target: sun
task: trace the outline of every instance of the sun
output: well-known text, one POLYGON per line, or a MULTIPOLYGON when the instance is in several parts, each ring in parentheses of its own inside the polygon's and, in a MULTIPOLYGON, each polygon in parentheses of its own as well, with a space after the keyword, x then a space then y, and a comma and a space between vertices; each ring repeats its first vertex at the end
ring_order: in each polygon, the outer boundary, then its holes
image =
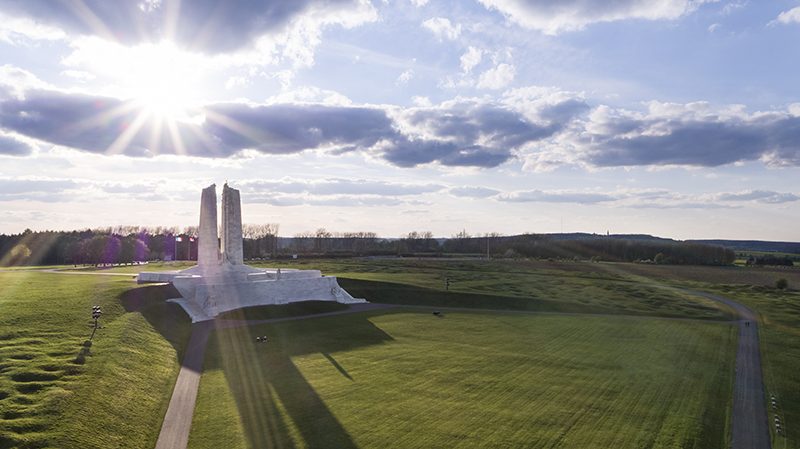
POLYGON ((199 97, 197 86, 198 82, 198 68, 189 57, 168 42, 157 45, 145 45, 133 50, 138 52, 137 62, 127 76, 123 78, 130 96, 143 107, 144 111, 158 118, 173 119, 179 118, 185 114, 186 110, 194 104, 199 97))
POLYGON ((93 72, 100 74, 107 83, 106 92, 119 98, 133 100, 143 113, 162 118, 180 118, 188 108, 199 103, 203 96, 200 86, 204 84, 203 77, 212 72, 208 58, 184 51, 171 42, 149 43, 130 47, 94 39, 82 44, 80 50, 70 57, 73 63, 87 62, 91 67, 93 72))

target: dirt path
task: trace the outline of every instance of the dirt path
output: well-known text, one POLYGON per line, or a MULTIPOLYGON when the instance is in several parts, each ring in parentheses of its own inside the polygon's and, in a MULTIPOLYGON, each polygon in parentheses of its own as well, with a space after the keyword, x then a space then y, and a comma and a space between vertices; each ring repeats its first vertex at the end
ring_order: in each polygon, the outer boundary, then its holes
POLYGON ((268 320, 218 320, 195 323, 186 354, 155 449, 185 449, 188 441, 207 340, 210 330, 320 317, 397 307, 422 308, 442 310, 472 311, 589 316, 608 316, 630 318, 706 321, 739 326, 739 333, 734 393, 731 449, 767 449, 771 448, 762 376, 756 317, 747 307, 728 299, 693 291, 653 285, 656 287, 692 293, 725 303, 739 312, 740 321, 728 322, 628 315, 608 315, 518 311, 393 305, 368 303, 352 305, 348 310, 312 315, 268 320))

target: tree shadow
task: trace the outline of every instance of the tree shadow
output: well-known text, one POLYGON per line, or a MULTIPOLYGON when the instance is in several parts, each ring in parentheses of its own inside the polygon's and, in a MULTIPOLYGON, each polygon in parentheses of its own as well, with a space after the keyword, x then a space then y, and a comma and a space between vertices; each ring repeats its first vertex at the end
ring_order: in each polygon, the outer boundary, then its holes
POLYGON ((290 321, 246 327, 219 329, 212 333, 209 342, 204 370, 222 369, 235 400, 249 446, 256 448, 293 447, 292 433, 294 428, 308 448, 357 448, 351 437, 291 359, 295 356, 320 353, 345 377, 351 381, 357 381, 330 354, 394 340, 368 320, 369 312, 314 319, 290 321), (267 336, 267 343, 255 341, 256 336, 267 336))

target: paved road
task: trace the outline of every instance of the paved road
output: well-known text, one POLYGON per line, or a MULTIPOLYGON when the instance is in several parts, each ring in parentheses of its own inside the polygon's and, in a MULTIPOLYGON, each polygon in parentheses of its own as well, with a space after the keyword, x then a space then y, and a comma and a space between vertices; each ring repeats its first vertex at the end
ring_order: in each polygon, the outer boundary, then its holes
MULTIPOLYGON (((699 292, 660 286, 652 286, 666 289, 677 290, 699 295, 722 302, 734 308, 739 313, 740 321, 728 322, 713 321, 739 326, 739 335, 734 393, 731 449, 770 449, 770 438, 762 376, 756 316, 747 307, 727 299, 699 292), (749 322, 751 326, 745 326, 744 322, 749 322)), ((326 316, 403 306, 367 303, 353 305, 347 310, 314 315, 268 320, 247 321, 233 320, 220 320, 201 322, 195 325, 185 357, 157 444, 155 449, 185 449, 187 445, 208 334, 211 329, 236 327, 326 316)), ((461 310, 495 312, 595 316, 613 316, 618 317, 686 320, 679 318, 646 317, 629 315, 574 314, 553 312, 527 312, 457 308, 407 306, 411 308, 426 308, 442 310, 461 310)))

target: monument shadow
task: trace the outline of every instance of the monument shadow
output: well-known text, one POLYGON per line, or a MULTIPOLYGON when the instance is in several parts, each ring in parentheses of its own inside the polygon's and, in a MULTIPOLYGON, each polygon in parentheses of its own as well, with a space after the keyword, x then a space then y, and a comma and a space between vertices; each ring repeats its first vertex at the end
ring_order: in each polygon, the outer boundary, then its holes
POLYGON ((127 313, 139 312, 150 325, 170 343, 175 350, 179 362, 183 361, 192 331, 192 324, 190 318, 180 305, 166 301, 167 299, 180 297, 180 293, 170 284, 152 284, 136 287, 121 293, 117 298, 127 313))
POLYGON ((222 370, 235 400, 249 447, 258 448, 294 447, 288 421, 296 428, 305 445, 311 448, 357 448, 352 438, 292 361, 292 357, 311 354, 322 354, 347 382, 358 382, 331 354, 385 343, 394 339, 368 320, 374 312, 358 313, 216 330, 209 338, 204 370, 222 370), (266 342, 255 340, 266 336, 266 342), (288 416, 285 420, 281 411, 288 416))

